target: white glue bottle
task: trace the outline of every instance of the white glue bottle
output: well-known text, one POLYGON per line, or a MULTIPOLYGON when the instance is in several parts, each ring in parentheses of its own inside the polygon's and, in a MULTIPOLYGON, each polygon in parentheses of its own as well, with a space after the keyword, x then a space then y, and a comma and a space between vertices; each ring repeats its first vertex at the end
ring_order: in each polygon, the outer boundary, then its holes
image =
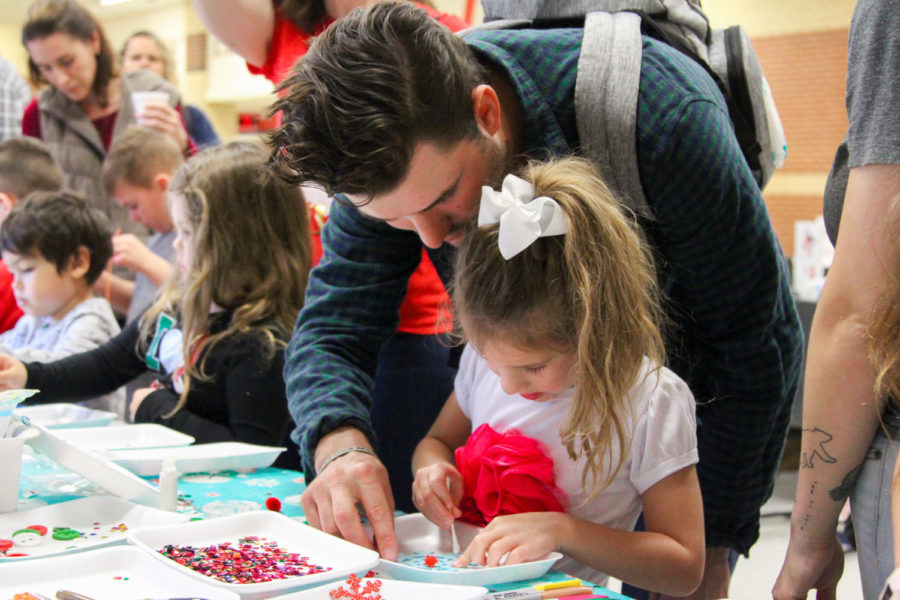
POLYGON ((163 459, 162 466, 159 477, 159 509, 170 511, 175 511, 177 507, 178 481, 179 475, 176 465, 176 461, 174 457, 167 457, 163 459))

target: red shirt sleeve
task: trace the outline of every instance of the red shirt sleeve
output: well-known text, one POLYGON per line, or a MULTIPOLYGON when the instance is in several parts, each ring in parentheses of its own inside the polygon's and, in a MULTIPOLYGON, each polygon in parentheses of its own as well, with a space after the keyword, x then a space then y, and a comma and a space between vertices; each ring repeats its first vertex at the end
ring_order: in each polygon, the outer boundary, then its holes
POLYGON ((26 107, 23 114, 22 125, 22 131, 23 135, 42 139, 42 134, 40 121, 40 117, 37 98, 33 98, 26 107))
POLYGON ((13 284, 13 277, 3 261, 0 261, 0 333, 4 332, 12 328, 23 314, 15 299, 14 293, 12 288, 13 284))

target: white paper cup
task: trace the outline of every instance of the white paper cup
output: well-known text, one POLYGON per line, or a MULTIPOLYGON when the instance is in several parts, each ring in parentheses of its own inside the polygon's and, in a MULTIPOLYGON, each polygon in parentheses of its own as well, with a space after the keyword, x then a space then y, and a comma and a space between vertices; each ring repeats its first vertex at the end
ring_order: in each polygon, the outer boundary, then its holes
POLYGON ((131 97, 135 116, 138 116, 143 111, 144 107, 150 104, 168 104, 169 100, 169 96, 168 93, 159 91, 139 91, 137 92, 132 92, 131 97))
POLYGON ((10 512, 16 510, 19 496, 19 492, 23 447, 26 440, 36 437, 40 432, 34 427, 20 427, 14 437, 0 438, 0 513, 10 512))

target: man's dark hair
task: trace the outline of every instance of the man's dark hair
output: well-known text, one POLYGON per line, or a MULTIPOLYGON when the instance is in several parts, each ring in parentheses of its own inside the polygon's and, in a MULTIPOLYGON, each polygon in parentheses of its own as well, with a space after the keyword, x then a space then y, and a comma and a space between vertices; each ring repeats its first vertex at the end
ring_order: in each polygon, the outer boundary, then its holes
POLYGON ((407 172, 417 142, 430 142, 442 148, 478 135, 472 98, 473 89, 485 80, 485 72, 462 40, 419 8, 408 2, 385 2, 366 9, 356 9, 319 36, 305 56, 297 63, 280 89, 287 92, 272 108, 283 111, 282 126, 269 140, 275 149, 270 162, 279 175, 292 183, 311 181, 323 186, 328 194, 347 193, 370 197, 395 189, 407 172))
POLYGON ((46 260, 55 264, 60 274, 77 254, 80 247, 86 247, 90 255, 90 266, 84 278, 89 285, 94 283, 102 273, 112 255, 111 227, 107 218, 101 211, 91 207, 83 197, 71 192, 46 192, 38 191, 31 194, 13 208, 0 228, 0 249, 20 255, 32 256, 38 253, 46 260))
POLYGON ((12 194, 18 201, 35 191, 58 191, 63 185, 63 173, 44 144, 36 138, 21 136, 16 136, 0 141, 0 193, 12 194))

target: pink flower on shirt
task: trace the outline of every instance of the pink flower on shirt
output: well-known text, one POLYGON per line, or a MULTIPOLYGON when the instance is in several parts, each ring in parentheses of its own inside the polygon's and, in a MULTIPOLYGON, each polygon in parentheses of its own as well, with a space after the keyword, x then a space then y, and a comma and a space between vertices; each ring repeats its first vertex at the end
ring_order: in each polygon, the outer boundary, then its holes
POLYGON ((512 429, 500 434, 487 424, 483 424, 472 433, 464 446, 455 450, 456 465, 462 475, 464 484, 464 495, 460 505, 463 520, 481 526, 486 525, 496 516, 529 512, 564 512, 565 494, 555 485, 552 459, 548 457, 541 443, 512 429))

